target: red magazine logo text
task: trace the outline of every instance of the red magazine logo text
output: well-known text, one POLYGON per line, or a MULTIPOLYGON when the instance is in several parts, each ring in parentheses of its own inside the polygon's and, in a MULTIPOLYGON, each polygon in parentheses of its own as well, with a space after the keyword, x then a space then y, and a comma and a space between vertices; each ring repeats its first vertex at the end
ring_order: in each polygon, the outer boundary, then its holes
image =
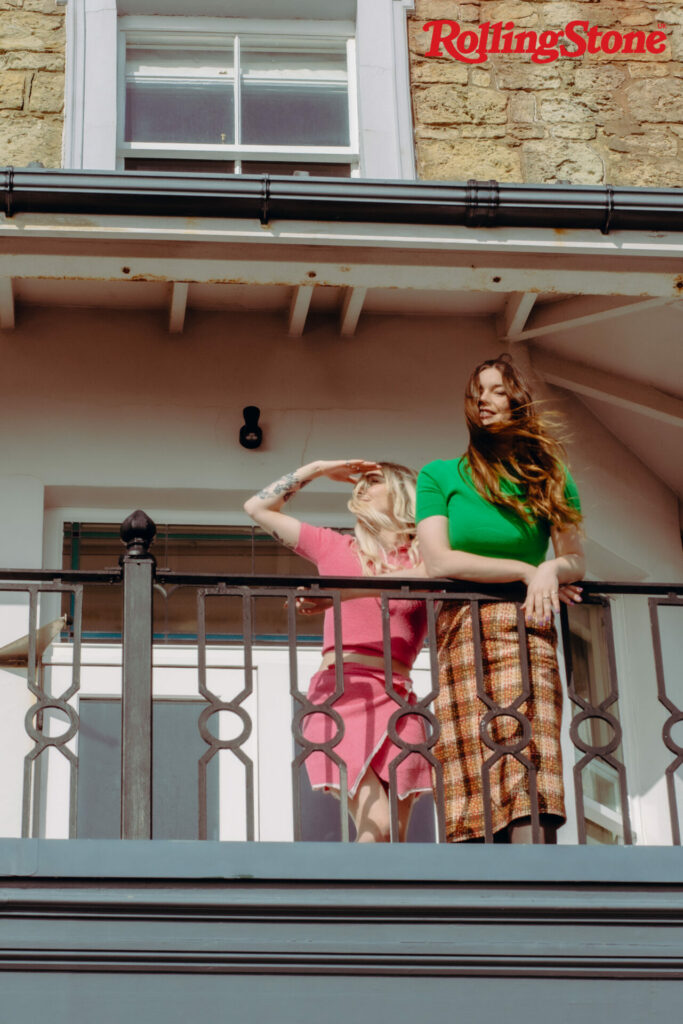
POLYGON ((573 20, 560 30, 517 30, 513 22, 482 23, 478 28, 462 28, 457 21, 442 19, 427 22, 422 28, 431 33, 431 42, 425 56, 436 57, 447 55, 466 64, 484 63, 490 55, 527 53, 536 64, 552 63, 560 57, 577 58, 587 54, 642 54, 661 55, 668 45, 665 31, 636 29, 623 32, 617 29, 603 29, 589 25, 589 21, 573 20))

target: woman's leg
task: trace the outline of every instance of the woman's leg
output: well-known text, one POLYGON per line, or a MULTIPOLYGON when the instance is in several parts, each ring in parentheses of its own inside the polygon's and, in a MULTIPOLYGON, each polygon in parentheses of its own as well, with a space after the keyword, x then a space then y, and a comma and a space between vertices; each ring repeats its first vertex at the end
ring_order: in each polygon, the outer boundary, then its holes
MULTIPOLYGON (((509 844, 530 844, 534 843, 532 822, 530 817, 514 819, 508 826, 509 844)), ((539 844, 557 844, 557 816, 541 814, 539 818, 539 844)))
POLYGON ((368 768, 362 778, 353 797, 349 797, 349 809, 356 826, 357 835, 356 842, 390 842, 390 809, 388 795, 381 781, 372 769, 368 768))
MULTIPOLYGON (((391 834, 390 800, 385 784, 376 774, 372 768, 368 768, 360 782, 353 798, 349 798, 349 809, 356 826, 357 842, 390 842, 391 834)), ((408 796, 398 802, 399 842, 405 842, 410 818, 415 800, 419 794, 415 793, 408 796)))
POLYGON ((418 793, 408 794, 404 799, 399 799, 398 807, 399 842, 406 842, 407 833, 411 815, 416 800, 420 794, 418 793))

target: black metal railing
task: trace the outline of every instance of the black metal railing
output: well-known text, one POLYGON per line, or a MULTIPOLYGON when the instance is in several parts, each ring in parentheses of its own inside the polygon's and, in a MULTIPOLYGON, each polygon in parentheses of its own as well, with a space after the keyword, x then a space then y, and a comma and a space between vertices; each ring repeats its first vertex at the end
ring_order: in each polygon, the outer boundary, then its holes
MULTIPOLYGON (((443 773, 433 751, 440 729, 432 706, 438 692, 437 621, 439 602, 466 604, 471 618, 477 693, 484 709, 479 736, 488 752, 482 770, 486 842, 494 841, 489 782, 492 769, 504 757, 513 757, 524 767, 531 799, 533 841, 541 838, 535 764, 529 753, 531 726, 524 711, 530 688, 526 630, 519 603, 523 595, 515 586, 476 586, 456 582, 384 580, 371 579, 195 574, 158 569, 149 551, 155 525, 140 511, 127 519, 120 530, 126 549, 119 567, 100 572, 0 570, 0 589, 11 601, 22 595, 28 606, 26 650, 9 651, 1 665, 26 669, 29 706, 26 717, 22 835, 35 837, 44 833, 49 793, 50 756, 62 756, 68 769, 68 836, 81 836, 77 814, 80 765, 79 709, 83 656, 82 629, 84 588, 120 587, 123 612, 120 707, 120 838, 153 837, 153 668, 152 615, 155 588, 195 590, 197 602, 195 638, 189 643, 196 651, 196 727, 203 749, 196 768, 196 839, 217 835, 210 819, 210 791, 215 799, 215 765, 228 754, 242 766, 245 840, 257 838, 255 780, 259 768, 248 748, 255 724, 250 704, 254 696, 258 641, 253 612, 260 601, 276 599, 286 604, 286 626, 278 644, 291 702, 291 722, 281 722, 291 738, 292 838, 304 839, 301 769, 313 752, 320 752, 337 765, 340 783, 338 839, 350 839, 346 767, 334 749, 344 735, 344 722, 334 706, 345 688, 342 661, 341 597, 345 587, 379 593, 383 626, 384 669, 388 696, 397 705, 389 724, 389 736, 399 751, 390 767, 391 840, 398 840, 397 767, 408 756, 422 757, 432 770, 435 840, 445 841, 443 773), (300 684, 299 654, 311 641, 299 636, 294 599, 304 593, 331 599, 335 624, 336 690, 323 704, 313 704, 300 684), (516 601, 522 686, 513 703, 498 704, 487 684, 480 626, 481 606, 496 601, 516 601), (428 685, 412 704, 393 686, 389 601, 418 601, 426 605, 428 685), (207 656, 215 642, 207 631, 207 601, 240 604, 242 638, 231 645, 241 656, 241 684, 229 696, 211 681, 213 669, 207 656), (71 600, 69 679, 62 688, 47 683, 41 651, 51 639, 38 625, 39 604, 60 594, 71 600), (317 743, 307 738, 301 724, 311 714, 326 714, 337 728, 331 738, 317 743), (405 715, 416 715, 424 722, 424 741, 410 744, 403 739, 397 724, 405 715), (515 718, 519 728, 514 742, 497 741, 492 726, 498 717, 515 718), (211 727, 223 713, 238 719, 239 731, 230 738, 211 727)), ((634 842, 629 784, 629 758, 625 752, 618 669, 611 610, 614 598, 646 600, 650 626, 638 639, 652 652, 653 678, 641 682, 666 710, 658 757, 673 756, 660 772, 667 788, 672 843, 680 846, 680 820, 676 773, 683 763, 683 747, 671 734, 683 715, 676 701, 676 641, 669 624, 663 637, 660 615, 663 607, 679 615, 683 608, 683 585, 585 583, 582 610, 562 608, 560 623, 568 695, 573 712, 569 731, 575 752, 573 774, 578 841, 634 842), (601 820, 594 808, 606 808, 601 820)))

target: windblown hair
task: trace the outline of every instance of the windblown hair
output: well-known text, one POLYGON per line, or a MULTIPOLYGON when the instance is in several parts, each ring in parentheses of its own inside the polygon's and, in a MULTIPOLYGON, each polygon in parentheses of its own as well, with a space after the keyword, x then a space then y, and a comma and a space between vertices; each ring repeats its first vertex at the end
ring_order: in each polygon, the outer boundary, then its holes
POLYGON ((390 499, 391 515, 388 516, 369 507, 360 498, 371 482, 373 473, 362 476, 354 488, 348 507, 356 518, 355 539, 364 575, 377 575, 388 569, 396 568, 396 553, 400 547, 407 546, 410 565, 416 565, 420 560, 417 546, 415 516, 416 486, 417 473, 410 468, 390 462, 380 462, 383 479, 387 485, 390 499), (389 549, 381 544, 379 537, 381 530, 393 531, 397 542, 389 549))
POLYGON ((485 361, 475 368, 468 382, 465 397, 465 413, 470 439, 466 455, 475 487, 486 500, 515 512, 528 523, 536 519, 545 519, 561 530, 581 523, 581 513, 566 499, 566 453, 563 445, 554 434, 554 417, 540 412, 521 373, 506 353, 496 358, 485 361), (510 416, 506 423, 483 426, 479 413, 480 373, 489 366, 499 370, 510 405, 510 416), (521 487, 522 495, 505 493, 501 486, 502 481, 521 487))

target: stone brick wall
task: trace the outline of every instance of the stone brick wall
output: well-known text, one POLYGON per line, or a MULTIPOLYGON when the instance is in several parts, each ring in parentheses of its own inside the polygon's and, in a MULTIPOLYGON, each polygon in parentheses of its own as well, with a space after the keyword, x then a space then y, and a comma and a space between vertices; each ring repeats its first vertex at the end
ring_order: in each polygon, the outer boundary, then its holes
POLYGON ((0 0, 0 166, 11 164, 20 167, 39 160, 45 167, 59 167, 61 163, 64 98, 65 30, 65 7, 56 5, 55 0, 0 0))
POLYGON ((474 0, 417 0, 409 28, 412 88, 418 170, 420 178, 455 180, 473 178, 534 183, 556 182, 683 186, 683 0, 474 0), (603 28, 665 30, 668 41, 662 56, 586 54, 580 58, 559 57, 554 63, 534 64, 528 54, 491 55, 485 63, 467 66, 450 56, 426 57, 432 37, 422 26, 435 17, 449 19, 471 29, 484 22, 513 21, 516 29, 559 29, 575 18, 603 28))

